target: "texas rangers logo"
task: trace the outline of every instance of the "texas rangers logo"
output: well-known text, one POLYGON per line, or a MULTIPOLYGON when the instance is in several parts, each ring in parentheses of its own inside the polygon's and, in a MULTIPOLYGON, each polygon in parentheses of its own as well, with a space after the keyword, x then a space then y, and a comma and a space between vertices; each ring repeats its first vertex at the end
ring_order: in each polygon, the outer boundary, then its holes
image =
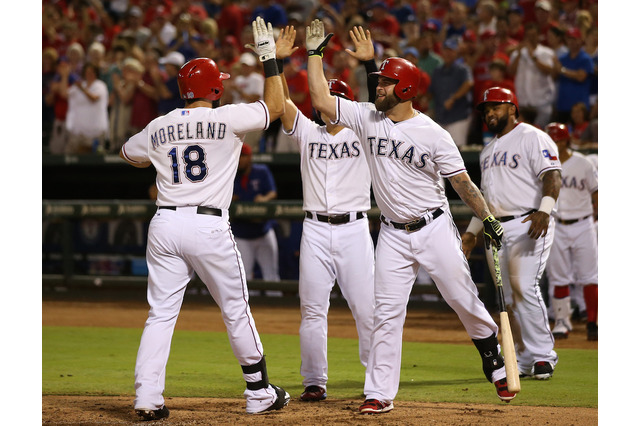
POLYGON ((552 155, 549 151, 549 150, 544 149, 546 150, 542 150, 542 152, 543 156, 551 160, 552 161, 557 161, 558 159, 557 157, 552 155))

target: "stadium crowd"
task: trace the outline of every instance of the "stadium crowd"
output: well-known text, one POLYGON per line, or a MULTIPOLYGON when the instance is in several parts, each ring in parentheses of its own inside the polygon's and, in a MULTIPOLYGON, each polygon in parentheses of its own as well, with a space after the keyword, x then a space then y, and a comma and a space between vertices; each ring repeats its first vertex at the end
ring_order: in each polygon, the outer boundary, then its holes
MULTIPOLYGON (((367 75, 343 49, 350 48, 349 30, 358 24, 372 32, 378 63, 390 56, 401 56, 415 63, 423 71, 420 95, 413 101, 416 108, 429 115, 450 132, 460 149, 483 145, 490 138, 474 107, 486 87, 499 86, 514 90, 520 102, 521 119, 542 128, 552 121, 568 124, 572 147, 597 148, 597 48, 598 0, 388 0, 384 1, 322 0, 42 0, 42 68, 43 152, 48 154, 117 153, 128 137, 140 131, 154 118, 184 104, 179 97, 176 76, 181 65, 196 57, 214 58, 221 71, 231 74, 221 104, 259 100, 263 78, 260 62, 245 45, 253 41, 251 22, 259 15, 279 30, 288 25, 296 26, 299 50, 284 65, 291 98, 305 116, 312 116, 306 69, 305 28, 315 17, 323 20, 326 30, 335 34, 325 52, 326 76, 349 82, 357 99, 367 101, 367 75)), ((279 120, 263 133, 251 136, 246 142, 257 152, 288 152, 296 149, 280 131, 279 120)))

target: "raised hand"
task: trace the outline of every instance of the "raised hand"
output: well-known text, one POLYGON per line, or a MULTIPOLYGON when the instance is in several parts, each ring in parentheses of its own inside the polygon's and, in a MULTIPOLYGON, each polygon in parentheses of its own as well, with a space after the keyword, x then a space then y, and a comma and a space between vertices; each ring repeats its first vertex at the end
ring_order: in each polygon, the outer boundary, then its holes
POLYGON ((254 38, 254 44, 246 44, 245 47, 253 50, 258 55, 261 62, 265 62, 269 59, 276 59, 276 45, 274 40, 273 31, 271 23, 265 24, 264 19, 258 16, 252 23, 252 27, 254 38))
POLYGON ((323 51, 334 33, 330 33, 325 37, 323 24, 320 20, 316 19, 309 24, 311 25, 306 27, 306 48, 309 56, 323 56, 323 51))
POLYGON ((370 31, 367 28, 366 32, 361 26, 357 26, 348 32, 355 47, 355 52, 349 49, 345 49, 346 52, 353 57, 363 62, 369 60, 374 59, 375 53, 370 31))
POLYGON ((276 42, 276 59, 283 59, 292 55, 300 47, 293 47, 295 41, 296 35, 296 31, 294 26, 286 26, 284 30, 280 32, 280 36, 276 42))

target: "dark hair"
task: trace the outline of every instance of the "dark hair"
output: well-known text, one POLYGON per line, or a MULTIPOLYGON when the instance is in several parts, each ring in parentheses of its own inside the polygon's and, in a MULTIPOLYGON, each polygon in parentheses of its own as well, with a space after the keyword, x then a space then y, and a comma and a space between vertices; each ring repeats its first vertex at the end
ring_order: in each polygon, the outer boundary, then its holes
POLYGON ((100 71, 98 66, 92 63, 88 62, 84 64, 82 68, 82 77, 84 78, 85 73, 87 69, 92 68, 97 78, 100 74, 100 71))

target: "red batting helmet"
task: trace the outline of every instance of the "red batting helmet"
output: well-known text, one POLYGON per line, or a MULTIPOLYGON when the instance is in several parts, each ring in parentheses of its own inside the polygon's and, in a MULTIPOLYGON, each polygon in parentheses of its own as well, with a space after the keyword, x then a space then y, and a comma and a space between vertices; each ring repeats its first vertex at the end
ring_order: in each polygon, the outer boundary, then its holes
POLYGON ((545 129, 546 133, 556 142, 560 141, 569 140, 570 136, 567 126, 565 124, 554 122, 547 124, 545 129))
POLYGON ((346 98, 352 101, 354 100, 354 96, 352 90, 348 84, 343 81, 335 79, 329 79, 328 82, 329 89, 331 94, 341 96, 346 98))
POLYGON ((220 99, 224 90, 222 80, 230 79, 230 75, 219 71, 217 64, 212 59, 206 58, 196 58, 183 65, 179 71, 178 76, 178 84, 181 98, 186 100, 193 99, 202 98, 215 101, 220 99))
POLYGON ((376 75, 386 77, 397 81, 395 88, 395 93, 403 102, 417 96, 421 78, 419 69, 412 63, 405 59, 397 57, 391 57, 384 60, 379 71, 370 73, 370 75, 376 75))
POLYGON ((487 103, 510 103, 516 107, 516 117, 520 116, 519 115, 517 99, 514 93, 510 90, 505 88, 499 87, 491 87, 484 92, 482 101, 476 105, 476 109, 482 113, 484 112, 484 105, 487 103))

